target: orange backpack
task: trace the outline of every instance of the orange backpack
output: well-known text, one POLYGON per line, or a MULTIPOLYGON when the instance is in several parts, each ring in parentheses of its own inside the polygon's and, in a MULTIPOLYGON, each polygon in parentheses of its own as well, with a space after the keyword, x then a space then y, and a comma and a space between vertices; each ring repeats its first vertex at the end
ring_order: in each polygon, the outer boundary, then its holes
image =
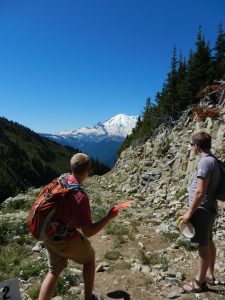
POLYGON ((59 216, 61 208, 68 195, 72 192, 78 190, 82 190, 79 184, 68 184, 66 180, 69 174, 64 174, 55 179, 50 183, 42 189, 36 200, 32 206, 29 214, 27 220, 27 224, 32 235, 38 240, 42 240, 51 239, 57 235, 57 227, 58 223, 56 222, 57 216, 59 216))

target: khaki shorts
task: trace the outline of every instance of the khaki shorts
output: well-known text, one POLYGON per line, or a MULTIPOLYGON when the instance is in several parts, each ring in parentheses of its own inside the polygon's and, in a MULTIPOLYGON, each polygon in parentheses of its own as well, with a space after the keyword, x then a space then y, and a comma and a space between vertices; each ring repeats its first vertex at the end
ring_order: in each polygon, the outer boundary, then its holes
POLYGON ((75 240, 65 241, 66 240, 56 241, 45 241, 44 243, 47 249, 48 259, 49 272, 54 273, 60 273, 67 265, 68 259, 70 259, 77 263, 82 264, 86 264, 92 262, 95 258, 95 252, 91 245, 91 244, 87 238, 81 235, 79 235, 75 240))

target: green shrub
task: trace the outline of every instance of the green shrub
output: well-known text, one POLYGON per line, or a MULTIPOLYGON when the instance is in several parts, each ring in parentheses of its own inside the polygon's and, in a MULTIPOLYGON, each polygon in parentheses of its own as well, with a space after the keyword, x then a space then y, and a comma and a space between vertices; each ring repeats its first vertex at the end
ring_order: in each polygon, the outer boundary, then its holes
POLYGON ((7 243, 8 239, 8 225, 9 223, 5 220, 0 220, 0 244, 2 245, 7 243))
POLYGON ((21 243, 23 239, 25 242, 25 237, 22 238, 23 235, 28 235, 29 231, 25 220, 18 219, 16 222, 9 221, 4 219, 0 219, 0 243, 1 245, 5 245, 13 241, 13 239, 17 236, 21 236, 21 243))
POLYGON ((152 285, 154 282, 152 277, 145 275, 144 278, 144 284, 147 286, 152 285))
POLYGON ((47 263, 43 260, 37 260, 35 261, 27 261, 23 262, 20 266, 20 273, 18 274, 20 278, 24 280, 28 280, 30 278, 36 276, 41 276, 39 275, 43 273, 43 274, 47 273, 47 263))
POLYGON ((175 232, 163 232, 162 235, 163 236, 165 240, 173 242, 172 241, 178 240, 176 239, 178 238, 180 234, 175 232))
POLYGON ((131 263, 130 262, 122 261, 120 262, 119 262, 115 264, 117 270, 118 269, 122 269, 120 270, 129 269, 131 268, 131 263))
POLYGON ((34 300, 38 299, 39 292, 40 290, 40 286, 32 286, 32 287, 28 289, 27 293, 32 300, 34 300))
POLYGON ((9 246, 0 246, 0 281, 7 280, 5 279, 11 278, 18 277, 20 272, 20 266, 23 261, 27 259, 27 257, 30 253, 30 249, 23 247, 12 247, 12 245, 7 245, 9 246))
POLYGON ((111 260, 115 260, 120 259, 118 258, 122 255, 118 252, 119 251, 113 250, 106 252, 104 256, 105 258, 106 259, 111 260))
POLYGON ((70 298, 70 294, 69 296, 68 291, 72 286, 76 286, 78 283, 78 281, 76 275, 72 274, 67 270, 65 270, 60 277, 57 283, 56 287, 54 291, 54 295, 62 295, 63 297, 63 299, 74 299, 76 298, 70 298), (67 295, 67 298, 66 297, 67 295))
POLYGON ((113 223, 111 223, 107 226, 106 231, 107 234, 118 235, 127 235, 129 234, 129 230, 123 225, 115 223, 111 222, 113 223))
POLYGON ((164 255, 156 253, 150 254, 145 253, 142 249, 139 253, 139 257, 142 263, 142 264, 147 265, 155 265, 160 264, 162 265, 162 269, 165 271, 167 270, 169 266, 169 262, 167 258, 164 255))
POLYGON ((131 268, 131 264, 130 262, 122 261, 124 260, 116 262, 115 263, 111 265, 107 271, 109 272, 109 273, 114 271, 115 270, 129 270, 131 268))
POLYGON ((151 256, 146 254, 145 251, 141 250, 139 253, 139 257, 142 263, 142 264, 146 265, 150 265, 151 263, 151 256))
POLYGON ((118 235, 116 238, 114 244, 116 249, 117 248, 121 248, 123 244, 125 244, 127 242, 122 235, 118 235))
POLYGON ((92 207, 92 216, 95 222, 100 220, 101 219, 106 216, 107 212, 105 208, 98 206, 100 205, 94 204, 92 207))
POLYGON ((181 239, 177 241, 177 245, 180 247, 182 247, 186 249, 188 251, 195 251, 196 249, 196 245, 194 244, 189 240, 183 240, 181 239))
POLYGON ((25 205, 25 203, 26 203, 24 198, 21 198, 18 200, 8 202, 5 206, 2 207, 1 211, 4 213, 9 213, 17 211, 15 210, 23 209, 25 205))
POLYGON ((11 201, 7 202, 9 203, 5 203, 3 202, 0 206, 0 211, 3 213, 13 213, 18 210, 29 211, 32 205, 40 192, 40 189, 36 189, 31 188, 24 194, 20 193, 22 194, 17 195, 17 197, 11 201))

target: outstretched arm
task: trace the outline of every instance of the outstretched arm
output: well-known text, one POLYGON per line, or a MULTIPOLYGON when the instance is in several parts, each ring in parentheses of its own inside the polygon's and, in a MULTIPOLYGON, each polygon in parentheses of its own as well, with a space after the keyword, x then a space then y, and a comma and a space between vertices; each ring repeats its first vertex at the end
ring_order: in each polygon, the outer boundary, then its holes
POLYGON ((115 210, 111 209, 110 210, 106 216, 102 219, 99 221, 86 226, 82 226, 81 229, 84 234, 86 237, 90 237, 96 234, 104 228, 113 218, 117 216, 118 212, 119 211, 113 211, 115 210))

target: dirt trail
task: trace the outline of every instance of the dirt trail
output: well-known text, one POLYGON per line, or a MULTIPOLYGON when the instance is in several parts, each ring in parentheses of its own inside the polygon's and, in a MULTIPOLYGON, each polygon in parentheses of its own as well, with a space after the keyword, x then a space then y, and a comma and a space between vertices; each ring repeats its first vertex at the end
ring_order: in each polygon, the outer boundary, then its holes
MULTIPOLYGON (((169 258, 168 263, 169 267, 178 269, 188 279, 193 278, 196 273, 197 267, 197 251, 190 252, 183 248, 171 249, 172 242, 165 239, 162 234, 156 233, 156 227, 151 222, 150 216, 148 214, 141 216, 137 223, 136 213, 130 214, 128 209, 125 214, 120 215, 114 222, 129 229, 129 234, 120 236, 109 234, 104 230, 97 235, 91 238, 91 240, 96 252, 96 266, 102 262, 109 261, 110 263, 109 270, 102 272, 97 272, 95 280, 95 290, 103 295, 105 300, 110 299, 155 300, 168 299, 168 295, 173 291, 179 291, 178 283, 167 282, 164 278, 157 278, 158 274, 155 271, 155 278, 151 273, 133 272, 127 261, 140 262, 144 263, 144 257, 141 258, 141 253, 147 253, 150 255, 154 253, 166 253, 169 258), (119 252, 119 258, 108 261, 105 257, 108 253, 114 251, 119 252)), ((112 201, 125 201, 121 195, 115 195, 106 189, 97 188, 97 184, 96 179, 92 178, 87 184, 88 193, 91 199, 98 199, 98 203, 102 203, 103 206, 109 208, 115 203, 112 201)), ((224 292, 225 287, 218 286, 213 288, 212 291, 197 295, 180 295, 178 299, 186 300, 190 299, 219 300, 225 300, 224 292)), ((223 281, 225 277, 221 278, 221 266, 225 265, 224 261, 220 263, 220 272, 216 271, 216 275, 223 281)), ((224 249, 224 241, 215 241, 220 249, 224 249)), ((162 269, 164 261, 158 262, 158 269, 162 269)), ((157 270, 157 266, 154 266, 154 270, 157 270)))
MULTIPOLYGON (((113 261, 112 271, 102 272, 96 273, 95 285, 95 289, 103 294, 106 299, 113 299, 107 296, 107 294, 114 291, 121 291, 125 292, 124 299, 130 299, 125 297, 127 292, 131 299, 137 299, 143 300, 152 299, 165 299, 165 296, 160 296, 158 287, 151 284, 151 280, 146 276, 144 274, 132 272, 124 266, 124 261, 138 258, 141 250, 137 240, 132 241, 127 239, 127 242, 121 246, 118 250, 121 255, 117 262, 113 261)), ((99 234, 91 239, 96 252, 97 266, 99 261, 105 261, 104 255, 115 247, 115 237, 108 236, 107 238, 103 239, 105 235, 99 234)), ((143 243, 144 247, 144 251, 152 252, 156 250, 165 248, 169 245, 159 236, 155 235, 154 231, 145 230, 141 232, 145 237, 143 243)), ((122 297, 117 299, 123 299, 122 297)))
MULTIPOLYGON (((142 206, 136 201, 132 206, 121 211, 112 223, 95 236, 90 238, 96 253, 96 266, 100 271, 96 272, 95 283, 95 291, 103 295, 105 300, 115 299, 134 300, 160 300, 167 299, 172 292, 175 292, 176 298, 183 300, 195 299, 206 300, 225 300, 225 286, 214 287, 211 291, 197 295, 181 295, 179 292, 179 286, 185 279, 189 280, 195 276, 197 268, 197 251, 188 251, 186 247, 176 245, 175 240, 168 239, 169 233, 167 237, 158 231, 160 224, 157 220, 157 216, 161 211, 151 207, 142 206), (180 278, 177 280, 176 276, 180 274, 180 278)), ((113 205, 121 203, 127 200, 122 194, 115 193, 106 187, 100 187, 97 177, 92 177, 87 180, 85 187, 90 199, 94 217, 101 218, 113 205)), ((215 240, 218 250, 217 268, 215 274, 218 279, 225 281, 225 240, 215 240)), ((27 213, 21 211, 16 213, 9 213, 1 215, 0 218, 12 219, 19 218, 24 219, 27 213)), ((36 258, 41 254, 37 252, 31 254, 36 258)), ((75 299, 80 296, 74 294, 75 299)), ((71 261, 71 267, 75 267, 71 261)), ((83 290, 82 285, 78 289, 83 290)), ((38 283, 39 278, 35 279, 38 283)), ((168 214, 167 218, 171 218, 168 214)))

